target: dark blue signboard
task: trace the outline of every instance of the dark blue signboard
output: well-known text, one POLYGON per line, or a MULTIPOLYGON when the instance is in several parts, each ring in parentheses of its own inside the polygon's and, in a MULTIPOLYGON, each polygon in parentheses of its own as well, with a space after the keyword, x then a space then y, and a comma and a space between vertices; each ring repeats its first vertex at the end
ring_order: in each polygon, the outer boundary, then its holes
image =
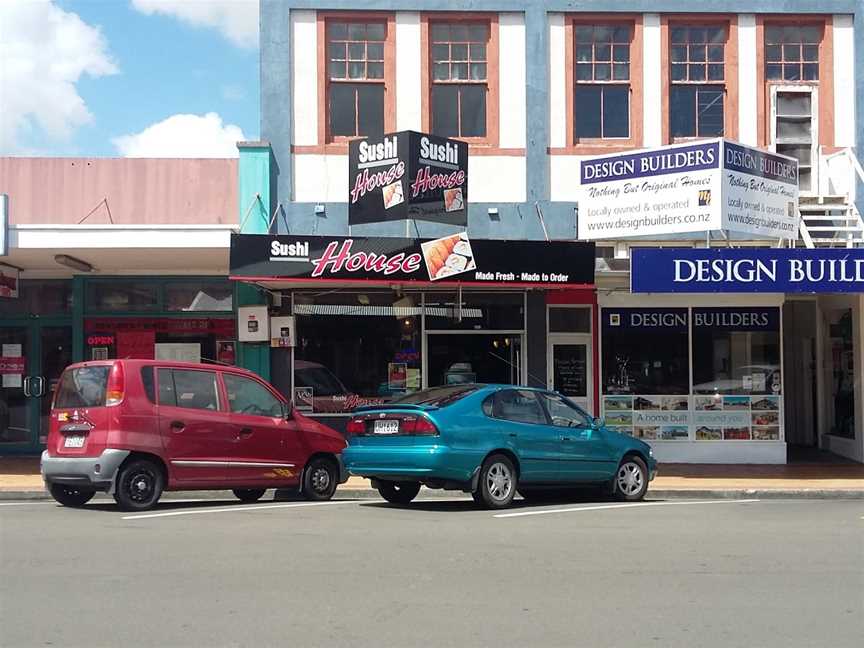
POLYGON ((633 248, 631 259, 631 292, 638 293, 846 293, 864 292, 864 249, 711 248, 707 249, 633 248))
POLYGON ((707 143, 701 143, 688 146, 660 149, 624 155, 618 154, 606 157, 583 160, 580 166, 580 177, 582 186, 598 182, 607 182, 719 168, 719 140, 707 143))
POLYGON ((637 329, 642 330, 653 329, 688 331, 688 310, 684 308, 607 308, 603 307, 602 312, 603 328, 637 329))
POLYGON ((745 307, 743 308, 692 308, 692 320, 694 329, 703 328, 708 328, 714 331, 779 331, 780 317, 780 310, 776 307, 745 307))

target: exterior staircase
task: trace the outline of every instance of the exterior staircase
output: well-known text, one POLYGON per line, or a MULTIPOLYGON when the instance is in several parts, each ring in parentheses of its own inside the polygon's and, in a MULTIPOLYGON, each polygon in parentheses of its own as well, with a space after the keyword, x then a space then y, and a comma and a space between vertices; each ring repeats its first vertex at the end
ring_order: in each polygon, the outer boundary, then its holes
POLYGON ((799 197, 799 212, 801 217, 798 241, 808 248, 824 247, 845 248, 864 247, 864 220, 854 201, 856 180, 864 181, 864 169, 850 148, 825 157, 826 169, 839 168, 846 177, 839 183, 835 183, 829 176, 828 183, 829 190, 839 186, 846 190, 842 192, 813 195, 804 195, 799 197))

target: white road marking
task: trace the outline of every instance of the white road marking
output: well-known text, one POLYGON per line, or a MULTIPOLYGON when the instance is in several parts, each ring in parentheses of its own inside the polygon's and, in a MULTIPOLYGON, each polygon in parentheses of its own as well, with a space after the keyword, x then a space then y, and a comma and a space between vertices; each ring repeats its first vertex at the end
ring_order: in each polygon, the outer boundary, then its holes
POLYGON ((615 509, 626 508, 640 508, 654 506, 692 505, 703 504, 735 504, 756 502, 761 501, 758 499, 742 499, 738 500, 685 501, 665 502, 649 502, 593 506, 577 507, 558 509, 535 510, 529 511, 510 513, 497 514, 492 517, 499 518, 507 518, 564 513, 586 511, 615 509))
POLYGON ((34 501, 14 502, 6 502, 0 503, 0 506, 19 506, 41 504, 47 504, 51 502, 43 500, 32 500, 34 501))
POLYGON ((347 500, 343 501, 310 502, 268 505, 241 506, 237 505, 228 507, 199 509, 182 511, 175 511, 159 513, 152 513, 131 515, 122 517, 123 520, 133 520, 205 514, 234 512, 255 511, 273 509, 303 507, 312 507, 355 503, 362 500, 347 500))

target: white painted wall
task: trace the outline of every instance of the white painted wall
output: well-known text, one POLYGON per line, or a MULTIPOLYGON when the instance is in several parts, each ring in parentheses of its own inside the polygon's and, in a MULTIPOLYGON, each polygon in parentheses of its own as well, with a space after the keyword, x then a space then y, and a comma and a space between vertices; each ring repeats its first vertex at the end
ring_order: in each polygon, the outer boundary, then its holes
POLYGON ((469 202, 490 202, 494 203, 511 202, 524 202, 527 196, 526 177, 526 158, 521 156, 473 156, 469 155, 469 202))
POLYGON ((318 145, 318 109, 317 100, 318 94, 317 77, 317 12, 312 10, 291 11, 292 46, 293 50, 293 97, 298 100, 293 101, 293 143, 297 145, 318 145))
POLYGON ((300 202, 347 202, 348 191, 348 155, 296 154, 295 158, 294 171, 295 201, 300 202))
POLYGON ((739 85, 739 126, 739 141, 745 144, 756 146, 758 141, 757 136, 758 107, 757 96, 757 42, 755 18, 755 14, 739 14, 738 19, 739 85))
POLYGON ((500 13, 499 18, 499 144, 501 148, 524 148, 526 144, 526 59, 524 15, 520 13, 500 13))
POLYGON ((834 85, 835 145, 839 147, 855 147, 855 117, 854 36, 853 15, 833 15, 834 57, 834 85))
POLYGON ((549 156, 550 162, 550 169, 551 201, 577 201, 579 197, 579 161, 586 156, 564 155, 549 156))
POLYGON ((567 81, 566 58, 566 35, 564 13, 549 14, 549 55, 550 105, 550 147, 565 147, 567 142, 566 131, 566 89, 567 81))
POLYGON ((420 12, 397 12, 395 17, 396 25, 396 99, 396 130, 422 130, 421 77, 422 63, 420 33, 420 12))
POLYGON ((662 86, 661 82, 662 76, 660 16, 654 13, 643 14, 643 121, 644 147, 658 146, 662 144, 662 110, 661 106, 662 86))

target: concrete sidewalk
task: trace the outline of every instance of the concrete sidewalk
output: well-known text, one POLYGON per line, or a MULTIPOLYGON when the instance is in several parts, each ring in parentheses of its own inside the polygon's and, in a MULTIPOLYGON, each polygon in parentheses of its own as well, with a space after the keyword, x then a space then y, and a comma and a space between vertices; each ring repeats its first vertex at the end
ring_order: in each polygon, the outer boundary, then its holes
MULTIPOLYGON (((802 463, 779 465, 660 464, 658 477, 650 484, 649 494, 653 497, 734 497, 847 498, 864 499, 864 464, 846 463, 802 463)), ((0 500, 47 498, 39 472, 39 462, 37 457, 0 457, 0 500)), ((365 478, 352 477, 338 489, 341 496, 371 497, 377 495, 365 478)), ((429 494, 442 494, 453 497, 452 492, 428 491, 429 494)), ((212 491, 223 497, 225 491, 212 491)))

